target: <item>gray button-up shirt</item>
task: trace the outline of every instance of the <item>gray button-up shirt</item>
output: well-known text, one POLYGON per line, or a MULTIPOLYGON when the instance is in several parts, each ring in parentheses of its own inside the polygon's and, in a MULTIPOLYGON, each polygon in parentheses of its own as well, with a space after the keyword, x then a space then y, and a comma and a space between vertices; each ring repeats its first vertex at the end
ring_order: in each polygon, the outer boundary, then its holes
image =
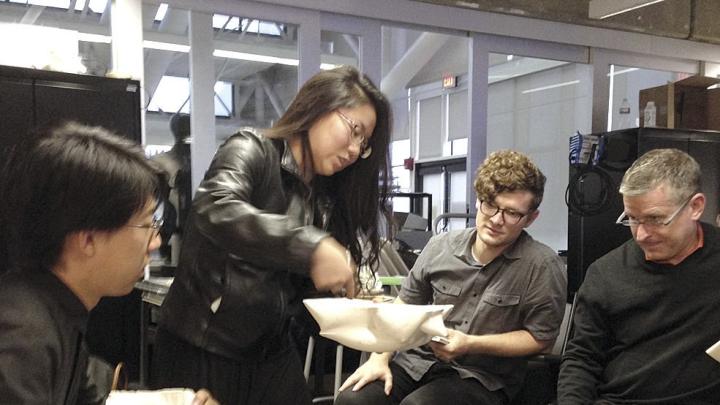
MULTIPOLYGON (((555 252, 523 231, 516 241, 489 264, 482 266, 473 259, 471 251, 477 230, 471 228, 442 234, 432 238, 419 257, 402 286, 399 296, 407 304, 454 304, 445 321, 446 327, 472 335, 497 334, 526 329, 536 340, 547 341, 555 339, 564 313, 567 281, 563 263, 555 252)), ((469 354, 456 359, 452 364, 462 378, 475 378, 491 391, 503 389, 509 397, 513 397, 521 385, 527 363, 526 358, 499 357, 479 354, 469 354)), ((394 361, 408 372, 414 379, 419 380, 437 360, 429 348, 425 346, 396 354, 394 361)))

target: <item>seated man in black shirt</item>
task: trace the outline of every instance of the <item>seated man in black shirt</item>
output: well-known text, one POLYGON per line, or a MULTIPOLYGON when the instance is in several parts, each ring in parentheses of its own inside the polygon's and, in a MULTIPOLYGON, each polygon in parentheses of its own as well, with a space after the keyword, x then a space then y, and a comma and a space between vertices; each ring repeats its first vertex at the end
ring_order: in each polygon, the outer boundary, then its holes
MULTIPOLYGON (((16 151, 0 177, 1 217, 4 228, 8 270, 0 278, 0 402, 11 404, 76 404, 103 403, 108 393, 108 384, 97 385, 89 372, 89 358, 84 339, 88 313, 105 296, 120 296, 130 292, 149 260, 149 253, 159 246, 158 230, 161 223, 154 216, 159 186, 157 172, 147 161, 141 148, 102 129, 69 124, 42 135, 16 151)), ((196 395, 196 402, 215 403, 206 391, 196 395)))
POLYGON ((578 293, 574 323, 574 335, 569 342, 561 366, 558 387, 559 405, 618 404, 720 404, 720 364, 704 352, 720 339, 720 300, 717 295, 720 284, 720 233, 715 226, 699 222, 707 201, 701 190, 701 172, 698 163, 686 153, 676 149, 655 149, 638 158, 624 175, 620 188, 625 209, 617 221, 618 226, 629 226, 633 238, 593 263, 578 293))

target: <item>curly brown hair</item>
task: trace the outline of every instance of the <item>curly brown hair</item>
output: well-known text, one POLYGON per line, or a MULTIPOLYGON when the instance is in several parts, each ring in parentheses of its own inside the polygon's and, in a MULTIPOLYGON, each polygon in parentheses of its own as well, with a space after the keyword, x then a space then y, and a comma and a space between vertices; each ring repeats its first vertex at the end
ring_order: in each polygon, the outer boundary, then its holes
POLYGON ((529 191, 534 195, 531 210, 537 209, 543 199, 544 189, 546 178, 536 165, 524 154, 510 150, 501 150, 490 154, 476 172, 474 187, 479 200, 493 202, 499 193, 518 191, 529 191))

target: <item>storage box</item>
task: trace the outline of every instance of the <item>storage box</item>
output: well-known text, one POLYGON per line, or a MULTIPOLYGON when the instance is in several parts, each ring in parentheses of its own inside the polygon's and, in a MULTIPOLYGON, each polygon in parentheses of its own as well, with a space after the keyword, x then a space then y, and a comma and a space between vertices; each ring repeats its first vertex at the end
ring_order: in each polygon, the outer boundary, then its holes
POLYGON ((644 109, 649 101, 654 101, 656 108, 656 127, 709 130, 720 130, 720 89, 707 89, 712 85, 720 83, 720 79, 701 76, 692 76, 681 80, 661 86, 641 90, 639 98, 640 127, 644 122, 644 109))

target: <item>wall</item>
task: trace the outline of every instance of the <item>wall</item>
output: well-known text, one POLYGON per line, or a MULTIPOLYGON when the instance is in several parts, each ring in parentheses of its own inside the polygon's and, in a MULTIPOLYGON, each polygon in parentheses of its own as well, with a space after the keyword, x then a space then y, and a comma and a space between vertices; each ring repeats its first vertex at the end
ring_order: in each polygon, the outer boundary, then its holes
POLYGON ((529 230, 534 237, 556 250, 567 250, 567 207, 564 200, 565 189, 568 181, 568 138, 577 131, 584 133, 590 132, 592 92, 592 69, 589 65, 569 64, 518 78, 495 83, 489 86, 488 105, 488 153, 502 149, 514 149, 528 154, 547 177, 544 200, 540 208, 541 214, 529 230), (576 84, 522 94, 526 91, 560 83, 576 81, 580 81, 576 84))

